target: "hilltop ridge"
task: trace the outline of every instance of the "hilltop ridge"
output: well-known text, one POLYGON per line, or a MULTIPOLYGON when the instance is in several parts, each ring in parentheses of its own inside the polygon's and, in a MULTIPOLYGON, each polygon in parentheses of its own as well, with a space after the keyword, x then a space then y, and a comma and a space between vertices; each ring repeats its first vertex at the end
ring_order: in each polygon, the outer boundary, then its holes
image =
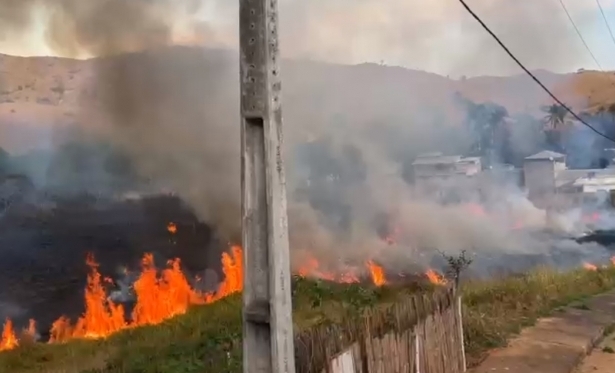
MULTIPOLYGON (((20 147, 36 141, 35 132, 67 124, 88 125, 109 112, 107 91, 112 84, 127 84, 117 92, 127 91, 143 105, 155 105, 154 101, 172 98, 174 102, 184 101, 186 105, 200 105, 209 118, 237 120, 238 94, 238 65, 235 52, 177 46, 151 51, 85 60, 50 57, 18 57, 0 54, 0 146, 20 147)), ((356 65, 340 65, 303 60, 284 60, 283 66, 285 117, 299 126, 314 126, 341 119, 345 122, 395 120, 406 120, 421 115, 436 115, 442 120, 453 122, 460 119, 460 110, 452 97, 458 93, 476 102, 491 101, 503 105, 512 113, 525 112, 538 114, 538 107, 553 102, 528 76, 521 74, 505 77, 480 76, 455 80, 432 73, 398 67, 368 63, 356 65)), ((565 74, 558 74, 540 70, 535 73, 559 98, 577 110, 595 109, 615 103, 615 77, 614 73, 589 71, 565 74)))

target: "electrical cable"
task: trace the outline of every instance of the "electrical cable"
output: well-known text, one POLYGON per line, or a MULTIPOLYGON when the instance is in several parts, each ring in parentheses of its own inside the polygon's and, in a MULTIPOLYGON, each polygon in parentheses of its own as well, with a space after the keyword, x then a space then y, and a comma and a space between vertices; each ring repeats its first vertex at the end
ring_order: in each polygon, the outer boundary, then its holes
POLYGON ((608 30, 612 41, 615 46, 615 37, 609 23, 604 11, 604 10, 600 2, 600 0, 596 0, 596 2, 597 4, 603 19, 608 30))
POLYGON ((586 49, 591 56, 594 61, 599 68, 599 69, 603 71, 601 64, 600 64, 595 56, 589 47, 587 43, 583 37, 579 29, 570 14, 568 10, 563 1, 564 0, 559 0, 559 2, 567 16, 569 20, 573 26, 577 34, 581 40, 586 49))
POLYGON ((518 59, 494 33, 467 4, 464 0, 458 0, 463 6, 478 23, 488 32, 503 49, 535 82, 556 102, 560 105, 577 120, 584 125, 600 136, 615 143, 615 139, 614 139, 599 131, 584 120, 560 100, 530 71, 518 59))

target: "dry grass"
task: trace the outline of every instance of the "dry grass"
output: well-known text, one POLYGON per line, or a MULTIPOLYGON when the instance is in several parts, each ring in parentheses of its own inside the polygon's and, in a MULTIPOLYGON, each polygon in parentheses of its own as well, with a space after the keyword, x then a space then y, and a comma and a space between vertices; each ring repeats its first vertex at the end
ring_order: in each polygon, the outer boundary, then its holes
POLYGON ((615 103, 615 74, 611 72, 599 72, 593 71, 574 75, 569 84, 563 85, 559 90, 570 103, 575 105, 578 110, 586 110, 590 112, 594 112, 606 108, 615 103))
POLYGON ((547 315, 565 305, 570 304, 582 307, 584 298, 615 288, 615 268, 610 268, 597 271, 578 270, 564 273, 546 269, 536 270, 524 276, 504 279, 497 281, 468 284, 463 290, 464 298, 464 325, 466 348, 469 364, 473 365, 481 360, 489 349, 504 346, 509 338, 520 331, 522 327, 531 325, 539 318, 547 315))
MULTIPOLYGON (((240 296, 234 296, 209 306, 198 307, 183 315, 160 325, 130 330, 100 341, 76 341, 62 345, 34 344, 0 354, 0 372, 25 373, 141 373, 241 372, 241 321, 240 296)), ((581 270, 565 273, 542 269, 520 277, 467 284, 464 288, 464 318, 467 355, 471 363, 478 362, 488 349, 504 345, 509 337, 519 331, 523 326, 530 325, 539 317, 546 315, 561 306, 610 289, 615 287, 615 269, 601 270, 596 272, 581 270)), ((429 287, 366 288, 356 285, 347 286, 295 279, 294 289, 296 330, 300 330, 325 320, 333 320, 365 308, 389 304, 416 292, 429 291, 429 287)))

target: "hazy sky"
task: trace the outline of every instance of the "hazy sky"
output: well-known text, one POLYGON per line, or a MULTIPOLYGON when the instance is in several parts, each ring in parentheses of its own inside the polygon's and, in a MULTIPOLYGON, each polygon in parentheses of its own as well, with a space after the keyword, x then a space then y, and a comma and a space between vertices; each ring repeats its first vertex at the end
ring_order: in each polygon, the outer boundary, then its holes
MULTIPOLYGON (((281 11, 282 53, 288 57, 298 57, 344 63, 381 62, 391 65, 399 65, 453 76, 515 73, 519 70, 461 6, 457 0, 280 0, 281 11)), ((523 62, 533 69, 542 68, 560 72, 573 71, 579 68, 596 69, 596 65, 574 30, 558 0, 466 0, 523 62)), ((237 26, 236 22, 237 0, 177 0, 177 2, 200 2, 200 8, 194 13, 177 19, 174 24, 176 41, 236 48, 237 26)), ((601 16, 595 0, 564 0, 579 29, 603 68, 615 70, 615 43, 611 38, 601 16)), ((0 32, 0 52, 19 55, 52 55, 57 54, 45 44, 46 12, 41 6, 33 8, 32 22, 28 32, 0 32)), ((615 32, 615 0, 601 0, 609 21, 615 32)), ((11 1, 0 1, 0 14, 3 6, 10 6, 11 1)))

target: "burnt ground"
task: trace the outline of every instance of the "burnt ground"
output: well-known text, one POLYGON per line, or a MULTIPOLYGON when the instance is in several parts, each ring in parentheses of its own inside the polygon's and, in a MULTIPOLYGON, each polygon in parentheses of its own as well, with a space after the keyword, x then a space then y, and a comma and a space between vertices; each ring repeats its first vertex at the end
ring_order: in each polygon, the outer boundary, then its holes
MULTIPOLYGON (((51 323, 62 314, 74 319, 83 311, 83 291, 88 271, 85 261, 87 253, 93 253, 101 266, 100 270, 104 275, 118 278, 118 270, 124 266, 137 270, 144 252, 152 252, 161 268, 168 259, 179 257, 189 278, 198 273, 202 276, 205 269, 212 269, 220 275, 220 254, 229 244, 217 240, 211 228, 201 222, 179 198, 171 196, 159 196, 123 201, 98 199, 88 196, 65 198, 42 196, 13 202, 0 213, 0 319, 11 317, 18 326, 26 325, 29 318, 37 319, 41 333, 48 331, 51 323), (167 230, 168 222, 174 222, 179 230, 172 236, 167 230)), ((540 254, 510 255, 481 253, 475 257, 469 272, 490 270, 486 275, 523 272, 537 265, 549 264, 558 267, 578 267, 587 257, 588 253, 575 250, 564 251, 554 248, 552 252, 540 254)), ((597 232, 580 240, 579 243, 595 242, 606 246, 615 243, 614 232, 597 232)), ((406 274, 401 272, 409 268, 401 268, 386 275, 388 279, 398 278, 402 282, 410 281, 421 269, 411 270, 406 274)), ((441 256, 436 256, 430 267, 442 270, 447 265, 441 256)), ((596 262, 612 256, 607 250, 595 248, 596 262)))
POLYGON ((594 242, 606 247, 608 247, 615 253, 615 230, 597 230, 589 233, 576 239, 577 242, 582 243, 594 242))
POLYGON ((53 320, 64 314, 75 319, 83 310, 83 291, 88 270, 85 264, 86 253, 92 252, 100 264, 100 272, 113 278, 123 265, 137 270, 141 258, 145 252, 153 252, 158 265, 163 266, 167 259, 178 257, 182 260, 182 267, 190 274, 195 274, 209 268, 220 271, 220 254, 226 245, 217 243, 209 226, 198 222, 195 216, 177 197, 159 196, 140 200, 103 202, 87 197, 54 200, 51 208, 43 208, 38 205, 19 204, 12 206, 0 219, 0 317, 11 317, 19 325, 25 325, 30 317, 36 319, 41 332, 45 333, 53 320), (177 233, 173 236, 166 230, 167 224, 172 221, 177 225, 177 233))

